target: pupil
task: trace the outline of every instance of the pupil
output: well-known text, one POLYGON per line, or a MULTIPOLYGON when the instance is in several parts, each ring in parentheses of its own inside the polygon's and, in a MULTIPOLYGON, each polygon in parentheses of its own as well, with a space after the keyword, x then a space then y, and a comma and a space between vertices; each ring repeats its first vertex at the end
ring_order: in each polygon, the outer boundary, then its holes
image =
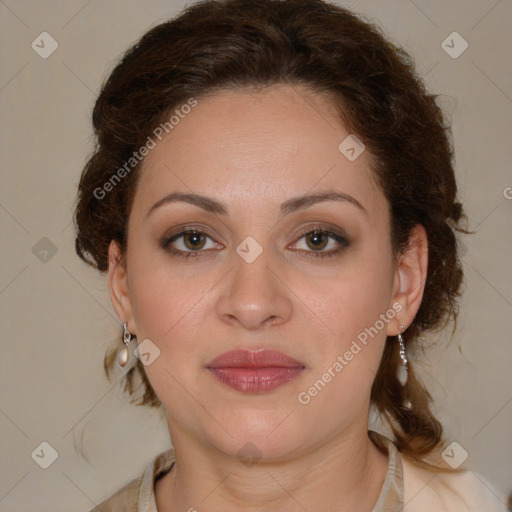
POLYGON ((321 239, 323 235, 323 233, 313 233, 310 235, 310 239, 315 247, 316 248, 323 248, 325 245, 325 243, 322 243, 321 239))
POLYGON ((200 245, 202 235, 198 233, 193 233, 186 236, 185 240, 192 241, 191 243, 187 244, 193 246, 190 248, 197 248, 197 244, 199 243, 200 245))

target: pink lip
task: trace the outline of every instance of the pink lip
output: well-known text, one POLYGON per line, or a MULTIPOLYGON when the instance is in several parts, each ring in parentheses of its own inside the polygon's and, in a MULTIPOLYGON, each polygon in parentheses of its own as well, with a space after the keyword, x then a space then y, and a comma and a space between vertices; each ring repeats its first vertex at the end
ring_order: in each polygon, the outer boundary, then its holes
POLYGON ((230 387, 240 391, 251 392, 270 391, 296 378, 305 368, 302 363, 278 351, 272 350, 249 351, 245 350, 234 350, 220 355, 207 364, 206 368, 220 381, 230 387))

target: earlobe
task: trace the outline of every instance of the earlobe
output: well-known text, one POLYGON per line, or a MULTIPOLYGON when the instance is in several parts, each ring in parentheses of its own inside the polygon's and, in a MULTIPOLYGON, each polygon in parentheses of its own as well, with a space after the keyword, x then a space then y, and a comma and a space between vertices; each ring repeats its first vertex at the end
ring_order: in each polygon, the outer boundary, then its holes
POLYGON ((110 243, 108 252, 109 258, 109 274, 108 278, 110 295, 114 309, 121 323, 128 323, 129 330, 133 333, 135 332, 135 327, 133 323, 131 303, 129 295, 129 291, 126 265, 120 249, 119 244, 113 240, 110 243))
POLYGON ((411 235, 409 247, 401 257, 398 265, 396 269, 395 284, 395 292, 392 303, 400 303, 402 307, 400 313, 397 317, 396 325, 390 326, 388 330, 388 336, 394 336, 398 334, 398 325, 410 326, 416 314, 420 307, 422 300, 427 276, 428 262, 428 238, 425 229, 421 224, 417 224, 411 231, 411 235))

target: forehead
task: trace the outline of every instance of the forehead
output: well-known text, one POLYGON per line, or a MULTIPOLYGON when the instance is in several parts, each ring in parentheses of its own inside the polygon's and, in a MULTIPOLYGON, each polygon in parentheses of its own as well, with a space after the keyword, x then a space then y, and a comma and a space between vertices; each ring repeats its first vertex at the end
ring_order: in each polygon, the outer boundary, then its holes
POLYGON ((350 136, 336 111, 332 98, 325 93, 320 94, 302 86, 275 85, 259 90, 223 90, 197 98, 197 105, 179 119, 172 129, 149 153, 143 162, 134 207, 141 206, 146 207, 173 191, 201 193, 218 197, 227 203, 261 203, 262 207, 270 201, 281 202, 290 197, 320 190, 333 189, 355 196, 371 214, 373 209, 376 216, 385 204, 373 179, 371 168, 371 155, 365 150, 352 162, 340 149, 340 144, 350 136))

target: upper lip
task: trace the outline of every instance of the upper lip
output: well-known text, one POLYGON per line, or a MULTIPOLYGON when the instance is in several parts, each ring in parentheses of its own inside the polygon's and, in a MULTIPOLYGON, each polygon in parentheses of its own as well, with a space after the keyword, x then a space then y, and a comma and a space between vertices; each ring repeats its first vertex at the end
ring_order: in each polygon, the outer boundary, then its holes
POLYGON ((207 368, 246 367, 250 368, 265 367, 304 367, 304 364, 296 360, 277 350, 271 350, 264 349, 260 350, 233 350, 222 354, 216 357, 206 365, 207 368))

